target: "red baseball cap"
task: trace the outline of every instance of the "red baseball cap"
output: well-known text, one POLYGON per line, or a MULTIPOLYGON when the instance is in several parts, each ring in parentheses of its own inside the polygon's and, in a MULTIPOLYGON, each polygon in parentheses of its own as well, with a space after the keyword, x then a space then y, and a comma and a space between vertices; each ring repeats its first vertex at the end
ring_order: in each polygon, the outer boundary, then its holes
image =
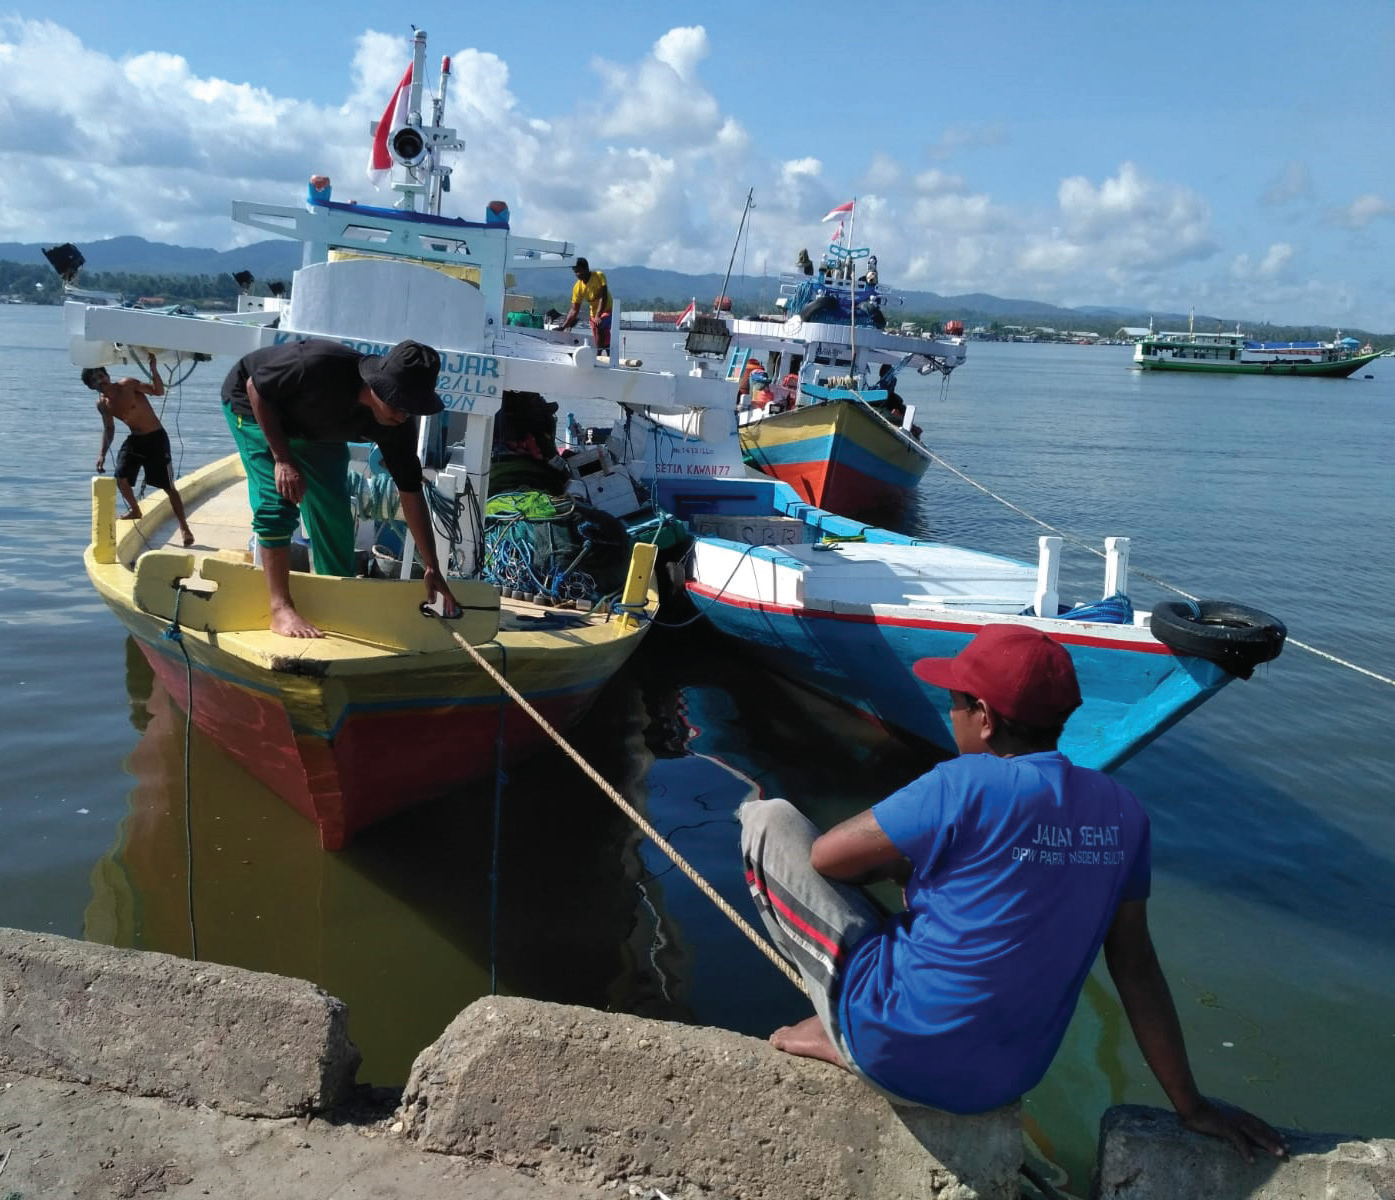
POLYGON ((1039 629, 1003 622, 984 626, 960 652, 952 658, 922 658, 912 666, 916 677, 935 686, 965 693, 982 700, 1007 719, 1038 728, 1048 728, 1061 722, 1083 703, 1070 653, 1039 629))

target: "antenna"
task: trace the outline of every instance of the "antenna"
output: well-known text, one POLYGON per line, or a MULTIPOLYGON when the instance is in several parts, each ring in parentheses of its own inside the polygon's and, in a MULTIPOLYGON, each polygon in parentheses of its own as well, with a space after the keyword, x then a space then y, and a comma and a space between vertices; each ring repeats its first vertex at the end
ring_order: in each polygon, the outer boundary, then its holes
POLYGON ((754 206, 753 199, 753 186, 748 192, 733 248, 720 293, 714 302, 713 311, 718 311, 721 299, 727 296, 727 287, 730 278, 736 252, 739 247, 747 215, 754 206))

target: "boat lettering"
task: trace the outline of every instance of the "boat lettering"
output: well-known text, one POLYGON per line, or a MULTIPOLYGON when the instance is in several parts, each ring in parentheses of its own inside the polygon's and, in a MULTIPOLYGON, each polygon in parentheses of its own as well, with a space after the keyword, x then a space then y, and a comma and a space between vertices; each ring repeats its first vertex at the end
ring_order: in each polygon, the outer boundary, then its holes
POLYGON ((459 352, 450 352, 442 357, 442 367, 436 386, 441 399, 447 409, 453 411, 473 411, 475 397, 498 396, 503 385, 500 369, 500 361, 497 357, 459 352))
POLYGON ((313 335, 282 331, 274 332, 272 344, 277 345, 306 341, 312 339, 334 341, 363 355, 385 355, 391 348, 391 343, 379 343, 348 338, 336 338, 323 335, 313 335))
POLYGON ((686 473, 691 476, 705 476, 716 477, 730 475, 730 465, 722 464, 690 463, 687 467, 686 473))
POLYGON ((478 376, 499 379, 499 361, 497 357, 453 352, 442 356, 442 375, 478 376))

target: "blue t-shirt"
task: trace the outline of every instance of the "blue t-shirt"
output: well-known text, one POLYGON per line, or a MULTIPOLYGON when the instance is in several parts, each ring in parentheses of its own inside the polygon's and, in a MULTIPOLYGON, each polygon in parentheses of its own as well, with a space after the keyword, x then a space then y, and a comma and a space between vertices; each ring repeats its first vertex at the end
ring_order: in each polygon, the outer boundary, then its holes
POLYGON ((1011 1101, 1040 1081, 1060 1045, 1084 982, 1121 901, 1146 899, 1150 889, 1151 856, 1148 818, 1136 796, 1101 772, 1075 766, 1056 751, 1006 758, 974 753, 945 762, 874 807, 874 817, 891 841, 912 863, 906 910, 856 947, 842 976, 838 1015, 855 1062, 868 1076, 895 1094, 953 1112, 980 1112, 1011 1101))

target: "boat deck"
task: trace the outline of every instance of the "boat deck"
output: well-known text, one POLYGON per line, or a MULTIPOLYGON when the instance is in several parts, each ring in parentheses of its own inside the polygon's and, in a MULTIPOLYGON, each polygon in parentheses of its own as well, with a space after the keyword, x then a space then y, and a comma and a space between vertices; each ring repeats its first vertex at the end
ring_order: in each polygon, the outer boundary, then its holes
MULTIPOLYGON (((206 559, 252 563, 251 505, 245 481, 241 478, 208 490, 186 505, 186 516, 196 543, 186 549, 163 492, 148 493, 142 501, 143 517, 135 523, 138 538, 123 541, 123 533, 132 522, 118 520, 119 559, 129 570, 146 551, 188 552, 194 556, 196 570, 200 575, 206 559)), ((497 629, 498 633, 531 634, 542 639, 609 623, 609 610, 604 607, 592 614, 584 607, 573 610, 502 596, 498 597, 497 629)), ((334 634, 313 643, 314 657, 353 660, 376 657, 389 658, 398 652, 391 646, 376 649, 359 637, 334 634)), ((246 630, 235 635, 251 651, 279 660, 286 657, 286 640, 267 631, 246 630)), ((451 586, 458 600, 464 603, 465 589, 487 587, 483 583, 451 579, 451 586)), ((211 591, 211 585, 195 578, 189 585, 196 592, 211 591)), ((498 592, 490 586, 491 597, 498 592)))
POLYGON ((902 546, 893 544, 844 542, 825 549, 816 543, 781 548, 804 565, 804 603, 849 603, 880 605, 962 605, 976 608, 1018 612, 1032 603, 1038 575, 1035 568, 983 553, 949 546, 902 546))
MULTIPOLYGON (((196 543, 186 549, 195 556, 196 567, 208 556, 226 558, 241 553, 250 563, 251 514, 250 501, 245 484, 216 490, 191 503, 186 503, 186 515, 196 543)), ((121 557, 126 566, 133 567, 136 557, 148 550, 184 550, 178 526, 162 493, 148 492, 143 502, 145 515, 135 524, 140 536, 133 545, 123 544, 121 557)), ((119 541, 130 522, 118 520, 117 535, 119 541)))

